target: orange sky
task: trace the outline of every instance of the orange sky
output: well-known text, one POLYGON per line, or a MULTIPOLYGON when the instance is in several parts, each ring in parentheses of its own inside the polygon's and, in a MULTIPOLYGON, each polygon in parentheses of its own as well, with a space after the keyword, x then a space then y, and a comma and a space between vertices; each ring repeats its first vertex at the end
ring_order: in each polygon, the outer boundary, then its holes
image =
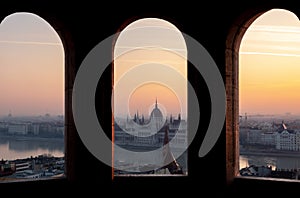
POLYGON ((114 57, 115 57, 114 68, 114 80, 115 84, 114 97, 114 109, 115 117, 133 116, 137 111, 147 117, 154 107, 156 97, 158 101, 158 106, 162 111, 165 116, 176 116, 180 113, 182 117, 186 117, 187 111, 187 52, 184 40, 182 35, 177 28, 168 22, 159 19, 151 18, 135 21, 124 29, 119 36, 115 46, 114 57), (117 88, 120 84, 122 84, 122 88, 117 88))
POLYGON ((53 115, 64 115, 64 50, 60 38, 51 26, 47 22, 36 15, 25 13, 17 13, 8 16, 2 22, 0 28, 0 116, 6 115, 10 112, 14 115, 43 115, 46 113, 53 115))
POLYGON ((300 114, 300 25, 300 21, 294 14, 286 10, 274 9, 260 16, 248 29, 244 36, 240 47, 239 68, 240 114, 283 114, 285 113, 300 114))
POLYGON ((180 101, 178 99, 176 95, 173 90, 171 90, 166 86, 159 84, 150 82, 142 85, 136 89, 134 91, 130 96, 129 103, 129 107, 130 115, 134 115, 138 110, 139 115, 143 114, 146 118, 149 116, 154 107, 154 104, 157 97, 158 107, 162 112, 164 116, 168 116, 172 113, 172 116, 177 116, 181 111, 180 101), (149 95, 149 93, 155 93, 156 95, 155 97, 154 94, 149 96, 150 97, 144 97, 149 95), (171 108, 172 112, 169 112, 171 108))

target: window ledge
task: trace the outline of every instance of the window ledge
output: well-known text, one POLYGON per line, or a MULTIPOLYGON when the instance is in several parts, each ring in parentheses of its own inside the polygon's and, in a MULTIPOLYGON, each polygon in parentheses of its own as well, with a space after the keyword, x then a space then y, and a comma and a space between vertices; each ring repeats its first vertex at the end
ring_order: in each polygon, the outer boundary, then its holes
POLYGON ((263 177, 247 176, 237 176, 234 178, 234 182, 237 182, 245 180, 248 181, 246 180, 252 181, 273 182, 277 182, 294 183, 299 183, 300 186, 300 180, 287 179, 281 178, 277 178, 263 177))
POLYGON ((56 181, 60 181, 67 180, 67 177, 64 175, 61 176, 53 177, 40 178, 32 179, 27 179, 17 178, 9 180, 0 180, 0 184, 15 183, 21 183, 25 182, 23 183, 34 182, 45 182, 49 181, 50 182, 55 180, 56 181))

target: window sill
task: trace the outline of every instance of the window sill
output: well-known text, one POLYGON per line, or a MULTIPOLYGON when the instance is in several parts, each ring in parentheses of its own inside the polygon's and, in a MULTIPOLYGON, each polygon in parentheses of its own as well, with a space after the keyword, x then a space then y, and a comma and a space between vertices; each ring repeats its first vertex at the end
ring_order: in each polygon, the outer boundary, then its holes
POLYGON ((1 180, 0 178, 0 186, 1 184, 18 183, 22 183, 37 182, 41 182, 45 183, 49 181, 49 182, 58 181, 62 181, 67 179, 68 178, 64 175, 61 176, 45 178, 28 179, 21 179, 17 178, 11 179, 5 179, 1 180))
POLYGON ((263 177, 247 176, 237 176, 234 178, 234 182, 236 182, 237 180, 237 182, 245 180, 248 181, 246 180, 252 181, 253 179, 253 181, 270 182, 277 182, 294 183, 299 183, 300 186, 300 180, 287 179, 281 178, 277 178, 263 177))
POLYGON ((119 178, 134 177, 186 177, 189 175, 185 174, 172 174, 174 175, 170 174, 123 174, 121 175, 114 175, 114 178, 118 178, 119 176, 119 178))

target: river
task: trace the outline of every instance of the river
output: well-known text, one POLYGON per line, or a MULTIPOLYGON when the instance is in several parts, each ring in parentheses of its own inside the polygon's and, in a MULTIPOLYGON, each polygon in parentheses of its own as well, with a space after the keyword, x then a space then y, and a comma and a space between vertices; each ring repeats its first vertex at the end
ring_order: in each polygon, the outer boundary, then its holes
POLYGON ((12 137, 0 136, 0 161, 1 159, 8 160, 12 160, 38 156, 39 155, 46 154, 50 154, 56 157, 63 157, 64 155, 64 142, 63 138, 59 139, 51 138, 26 137, 12 137))

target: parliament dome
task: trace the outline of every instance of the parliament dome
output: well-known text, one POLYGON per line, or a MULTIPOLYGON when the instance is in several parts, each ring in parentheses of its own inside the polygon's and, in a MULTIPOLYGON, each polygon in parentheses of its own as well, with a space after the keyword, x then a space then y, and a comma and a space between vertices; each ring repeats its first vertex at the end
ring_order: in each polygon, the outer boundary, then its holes
POLYGON ((158 107, 157 102, 157 101, 156 99, 155 107, 152 111, 150 116, 152 120, 153 118, 157 119, 161 119, 162 120, 163 119, 163 115, 161 111, 158 107))

